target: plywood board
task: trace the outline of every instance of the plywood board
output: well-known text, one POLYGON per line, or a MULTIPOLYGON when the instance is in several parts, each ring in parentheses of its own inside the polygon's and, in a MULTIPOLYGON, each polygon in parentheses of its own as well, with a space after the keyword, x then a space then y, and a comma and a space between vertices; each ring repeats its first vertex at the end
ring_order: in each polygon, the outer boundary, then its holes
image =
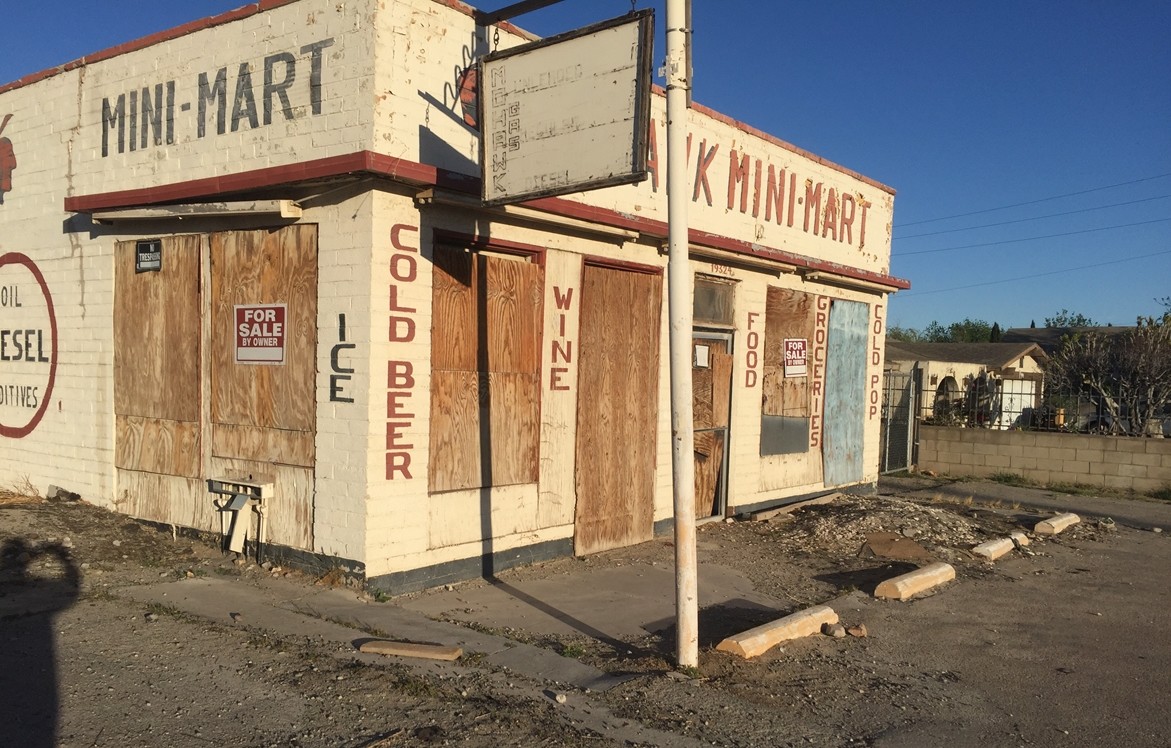
POLYGON ((473 254, 458 248, 441 247, 436 250, 433 278, 432 353, 429 490, 435 492, 536 482, 539 469, 539 383, 543 288, 541 267, 519 259, 473 254))
POLYGON ((781 416, 793 418, 809 418, 811 414, 810 397, 810 380, 809 376, 785 378, 784 373, 783 340, 787 338, 802 338, 807 340, 811 350, 815 329, 815 296, 804 292, 770 286, 767 292, 766 309, 766 327, 762 374, 762 414, 768 416, 781 416))
POLYGON ((198 237, 177 237, 164 240, 163 255, 166 259, 160 272, 135 273, 135 241, 118 242, 115 252, 115 410, 119 413, 171 419, 196 420, 198 401, 192 392, 198 393, 198 336, 189 334, 192 326, 198 331, 198 237), (188 251, 192 242, 196 250, 188 251))
POLYGON ((499 372, 487 374, 472 372, 435 371, 432 376, 432 405, 430 434, 431 466, 429 473, 429 491, 437 492, 487 486, 499 486, 536 482, 539 468, 538 451, 539 408, 537 375, 499 372))
POLYGON ((315 454, 314 436, 311 432, 278 430, 251 426, 213 424, 211 431, 211 445, 212 455, 222 457, 232 457, 254 461, 306 467, 313 467, 315 454))
POLYGON ((200 431, 198 423, 120 415, 116 416, 115 463, 117 468, 187 477, 199 477, 201 472, 200 431))
POLYGON ((503 258, 483 256, 479 268, 484 277, 478 294, 485 311, 488 345, 487 370, 494 372, 538 373, 540 364, 543 289, 541 268, 535 264, 503 258))
MULTIPOLYGON (((693 421, 695 429, 704 429, 713 427, 713 383, 712 370, 710 365, 705 367, 693 366, 692 372, 693 406, 693 421)), ((697 341, 694 345, 704 345, 704 342, 697 341)))
POLYGON ((210 511, 214 509, 211 504, 211 498, 202 479, 167 475, 131 470, 117 469, 117 489, 115 503, 118 510, 137 518, 165 524, 172 524, 204 530, 219 530, 218 524, 213 525, 210 511))
POLYGON ((200 236, 177 236, 162 239, 162 269, 155 272, 135 273, 135 241, 118 242, 115 247, 114 342, 114 386, 115 414, 176 421, 198 422, 200 410, 200 236))
POLYGON ((211 234, 212 289, 211 416, 213 423, 314 432, 316 407, 317 277, 317 226, 297 225, 275 230, 237 231, 211 234), (287 304, 286 363, 282 365, 255 365, 235 363, 235 304, 287 304))
POLYGON ((711 517, 718 509, 717 502, 720 477, 724 459, 725 445, 725 436, 723 432, 709 431, 697 431, 694 435, 694 447, 695 457, 694 480, 695 484, 694 493, 696 518, 711 517))
POLYGON ((201 237, 189 235, 161 239, 161 270, 135 273, 136 241, 126 241, 115 244, 114 343, 114 378, 116 505, 131 516, 156 522, 188 525, 202 496, 200 419, 201 399, 201 237))
POLYGON ((583 272, 576 461, 575 551, 579 555, 649 540, 653 529, 653 502, 658 416, 659 334, 661 303, 661 281, 660 277, 587 264, 583 272))
POLYGON ((462 648, 454 646, 448 646, 384 640, 371 640, 362 643, 359 647, 360 652, 406 657, 448 661, 458 660, 462 653, 462 648))
POLYGON ((712 355, 712 377, 713 381, 712 404, 712 426, 718 428, 730 426, 730 415, 731 383, 733 364, 733 356, 727 353, 717 352, 712 355))
POLYGON ((480 326, 476 324, 476 297, 474 280, 475 256, 461 249, 441 246, 435 249, 432 288, 432 370, 476 371, 479 347, 478 340, 480 326))
POLYGON ((279 229, 224 232, 211 235, 210 387, 211 455, 208 460, 209 474, 267 474, 275 476, 274 496, 267 501, 268 541, 304 550, 313 550, 314 484, 313 462, 316 409, 317 329, 317 226, 300 224, 279 229), (252 365, 236 363, 235 306, 250 304, 286 304, 285 363, 281 365, 252 365))
POLYGON ((540 267, 524 260, 471 253, 457 247, 442 246, 435 251, 433 276, 432 339, 442 343, 433 350, 432 366, 437 370, 512 372, 535 372, 539 366, 543 297, 543 281, 540 267))
POLYGON ((716 427, 727 427, 729 419, 729 402, 731 387, 731 357, 727 354, 728 344, 726 340, 703 338, 696 338, 692 340, 693 346, 692 386, 693 392, 693 424, 695 429, 704 429, 716 427), (696 360, 696 352, 701 346, 706 350, 704 357, 706 365, 697 365, 696 360))

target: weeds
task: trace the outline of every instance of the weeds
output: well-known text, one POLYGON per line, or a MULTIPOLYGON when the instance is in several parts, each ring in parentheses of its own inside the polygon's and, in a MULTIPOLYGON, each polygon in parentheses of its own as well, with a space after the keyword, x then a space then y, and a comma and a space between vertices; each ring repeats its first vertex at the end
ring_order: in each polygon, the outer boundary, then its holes
POLYGON ((566 643, 561 646, 560 651, 561 656, 572 659, 579 659, 585 655, 585 650, 581 645, 574 643, 566 643))
POLYGON ((176 618, 183 619, 187 617, 185 613, 178 608, 172 605, 156 602, 152 602, 147 604, 147 612, 160 616, 165 615, 176 618))
POLYGON ((43 499, 39 492, 26 475, 20 480, 5 488, 0 488, 0 505, 41 503, 43 499))
POLYGON ((1022 475, 1009 472, 1000 472, 987 476, 988 480, 1006 485, 1021 487, 1038 487, 1038 483, 1022 475))

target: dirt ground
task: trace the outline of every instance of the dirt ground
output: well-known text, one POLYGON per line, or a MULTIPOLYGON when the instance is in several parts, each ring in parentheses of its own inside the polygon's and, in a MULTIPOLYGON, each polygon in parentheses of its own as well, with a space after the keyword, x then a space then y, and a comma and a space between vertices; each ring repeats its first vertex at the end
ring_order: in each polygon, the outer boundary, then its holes
MULTIPOLYGON (((1143 733, 1119 733, 1128 743, 1051 741, 1062 729, 1029 735, 986 696, 964 691, 954 670, 925 668, 913 641, 883 637, 883 624, 900 606, 874 607, 868 595, 879 581, 913 567, 907 562, 858 553, 870 533, 884 531, 913 540, 934 557, 956 565, 961 584, 1012 594, 1015 581, 1084 567, 1138 537, 1138 532, 1087 521, 1056 538, 1036 543, 1011 566, 991 566, 967 553, 973 545, 1020 528, 1027 513, 1010 503, 989 507, 925 498, 847 496, 768 521, 713 523, 699 527, 699 548, 747 574, 758 590, 797 609, 830 600, 845 600, 843 621, 871 626, 868 638, 810 637, 746 661, 713 650, 720 639, 788 612, 714 608, 701 611, 701 662, 697 672, 675 673, 670 632, 615 645, 582 636, 553 636, 541 631, 493 631, 632 678, 606 693, 575 693, 573 710, 469 656, 457 666, 419 669, 391 659, 372 665, 333 644, 311 637, 282 637, 245 625, 203 620, 163 606, 141 606, 121 593, 130 586, 216 574, 246 581, 278 575, 305 584, 347 584, 342 574, 319 580, 291 570, 264 568, 223 555, 212 541, 173 535, 81 502, 33 500, 10 491, 0 494, 0 642, 5 661, 0 688, 8 716, 0 724, 0 745, 123 746, 379 746, 422 745, 515 746, 682 745, 934 745, 937 737, 901 740, 948 710, 982 705, 973 745, 1145 745, 1143 733), (611 715, 614 730, 601 729, 590 713, 611 715), (635 738, 621 725, 648 727, 635 738)), ((632 548, 512 570, 500 576, 519 581, 559 574, 571 567, 673 562, 671 542, 663 538, 632 548)))

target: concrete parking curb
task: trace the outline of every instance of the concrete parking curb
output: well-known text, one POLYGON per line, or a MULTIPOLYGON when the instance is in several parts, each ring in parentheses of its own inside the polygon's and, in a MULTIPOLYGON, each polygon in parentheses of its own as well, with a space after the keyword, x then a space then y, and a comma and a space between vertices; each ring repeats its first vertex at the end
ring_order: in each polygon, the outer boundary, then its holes
POLYGON ((1037 523, 1034 528, 1034 533, 1041 535, 1056 535, 1071 526, 1081 521, 1078 515, 1071 513, 1063 513, 1037 523))
POLYGON ((1017 548, 1022 548, 1030 544, 1030 540, 1026 533, 1019 531, 1014 531, 1006 538, 990 540, 973 547, 971 552, 975 555, 988 561, 995 561, 1017 548))
POLYGON ((885 599, 905 600, 956 578, 956 571, 951 565, 941 562, 936 562, 913 571, 884 581, 877 586, 874 594, 876 598, 885 599))
POLYGON ((1010 552, 1016 548, 1016 544, 1012 538, 1002 538, 984 542, 976 546, 972 550, 972 554, 989 561, 995 561, 1010 552))
POLYGON ((809 636, 820 632, 824 623, 837 623, 839 618, 836 612, 828 606, 822 605, 809 608, 724 639, 715 649, 747 658, 754 657, 766 651, 782 641, 809 636))

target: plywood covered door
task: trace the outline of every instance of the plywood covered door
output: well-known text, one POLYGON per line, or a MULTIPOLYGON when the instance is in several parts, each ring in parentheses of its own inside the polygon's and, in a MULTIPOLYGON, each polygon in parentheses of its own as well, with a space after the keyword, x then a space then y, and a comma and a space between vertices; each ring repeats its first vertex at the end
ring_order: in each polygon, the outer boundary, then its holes
POLYGON ((654 483, 657 445, 661 276, 589 264, 583 268, 576 457, 575 553, 581 555, 649 540, 653 534, 654 483))
POLYGON ((539 418, 542 287, 542 267, 525 259, 493 256, 440 245, 434 255, 433 291, 432 362, 429 489, 432 493, 537 482, 539 466, 539 418))
POLYGON ((698 337, 693 340, 693 397, 695 504, 695 515, 699 520, 719 514, 724 506, 722 492, 723 488, 729 426, 732 367, 732 357, 729 350, 730 340, 726 338, 698 337))
POLYGON ((314 225, 297 225, 279 229, 224 232, 211 235, 210 390, 210 471, 213 475, 234 474, 271 475, 275 480, 275 498, 268 506, 269 541, 301 549, 312 549, 314 440, 316 407, 317 287, 317 231, 314 225), (240 351, 237 307, 277 307, 284 306, 282 329, 277 330, 283 359, 280 363, 249 363, 249 353, 240 351))
POLYGON ((835 299, 830 303, 824 413, 824 482, 826 486, 838 486, 861 482, 863 475, 864 426, 866 405, 867 328, 869 320, 869 307, 865 303, 835 299))
POLYGON ((114 347, 115 464, 117 468, 118 502, 125 513, 153 521, 198 526, 198 498, 203 493, 201 477, 201 236, 191 235, 160 239, 161 269, 136 273, 136 241, 121 241, 115 245, 114 347))

